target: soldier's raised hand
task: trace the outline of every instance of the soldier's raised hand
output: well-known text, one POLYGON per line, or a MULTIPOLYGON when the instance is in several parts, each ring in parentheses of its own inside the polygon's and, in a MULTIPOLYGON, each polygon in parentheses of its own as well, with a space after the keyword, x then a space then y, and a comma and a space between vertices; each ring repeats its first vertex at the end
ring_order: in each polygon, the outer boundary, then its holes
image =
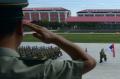
POLYGON ((54 43, 55 42, 58 37, 59 39, 59 36, 54 33, 50 31, 44 27, 31 23, 25 22, 23 22, 23 24, 30 28, 37 33, 33 33, 33 36, 40 39, 42 41, 46 43, 54 43))

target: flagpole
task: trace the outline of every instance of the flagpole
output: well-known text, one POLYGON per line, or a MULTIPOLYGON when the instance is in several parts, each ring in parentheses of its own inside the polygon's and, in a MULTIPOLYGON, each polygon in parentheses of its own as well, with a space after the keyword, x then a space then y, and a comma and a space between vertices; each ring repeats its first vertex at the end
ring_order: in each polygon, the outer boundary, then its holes
POLYGON ((115 56, 115 50, 114 43, 112 44, 113 50, 112 48, 113 56, 114 58, 115 56))

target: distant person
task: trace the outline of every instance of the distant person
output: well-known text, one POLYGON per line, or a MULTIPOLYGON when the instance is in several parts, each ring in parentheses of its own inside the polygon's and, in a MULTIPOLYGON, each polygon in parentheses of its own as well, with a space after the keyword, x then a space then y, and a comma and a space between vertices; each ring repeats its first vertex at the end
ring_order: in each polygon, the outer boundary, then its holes
POLYGON ((33 34, 33 36, 41 40, 46 43, 51 43, 55 44, 65 51, 65 52, 71 56, 72 60, 65 60, 61 61, 57 60, 49 60, 39 64, 31 66, 27 66, 26 63, 23 63, 23 60, 20 59, 20 55, 16 52, 16 50, 21 43, 23 36, 23 26, 22 21, 23 15, 22 8, 28 4, 27 1, 28 0, 0 0, 0 41, 0 79, 81 79, 83 74, 87 73, 95 67, 96 63, 95 59, 89 55, 78 46, 69 41, 62 37, 51 32, 45 28, 31 23, 25 23, 23 24, 35 31, 36 33, 33 34))
POLYGON ((85 50, 86 54, 88 51, 86 47, 85 50))
POLYGON ((104 49, 101 49, 100 54, 100 62, 101 64, 102 62, 104 61, 102 60, 107 61, 107 57, 105 53, 104 49))

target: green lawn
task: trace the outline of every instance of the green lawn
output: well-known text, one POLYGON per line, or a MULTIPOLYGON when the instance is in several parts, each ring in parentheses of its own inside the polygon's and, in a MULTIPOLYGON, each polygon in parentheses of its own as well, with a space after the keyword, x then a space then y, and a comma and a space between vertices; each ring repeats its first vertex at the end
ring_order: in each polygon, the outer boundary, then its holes
POLYGON ((29 34, 28 35, 24 35, 23 41, 26 42, 36 42, 40 41, 40 40, 36 38, 29 34))
MULTIPOLYGON (((117 34, 59 34, 61 35, 67 39, 72 41, 73 42, 87 43, 114 43, 112 42, 116 43, 120 43, 120 34, 115 35, 117 34)), ((24 39, 23 41, 28 42, 34 42, 39 41, 39 40, 35 38, 31 35, 26 35, 25 34, 24 39)))

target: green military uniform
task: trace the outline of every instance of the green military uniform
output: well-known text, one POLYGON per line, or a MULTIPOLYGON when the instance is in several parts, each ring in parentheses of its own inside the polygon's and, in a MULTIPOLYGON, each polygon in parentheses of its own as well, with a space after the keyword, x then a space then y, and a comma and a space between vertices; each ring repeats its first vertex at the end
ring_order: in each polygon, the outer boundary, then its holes
POLYGON ((106 55, 103 48, 102 50, 101 48, 100 55, 100 63, 104 62, 103 61, 104 58, 104 61, 107 61, 107 59, 106 55))
MULTIPOLYGON (((68 60, 61 61, 55 60, 49 60, 39 64, 31 66, 27 66, 23 61, 23 60, 18 59, 20 58, 20 55, 15 51, 11 49, 7 48, 0 48, 0 79, 81 79, 83 66, 83 61, 82 63, 79 59, 78 61, 68 60)), ((1 14, 1 12, 3 13, 2 15, 0 14, 0 22, 4 19, 8 21, 10 21, 14 22, 14 20, 21 19, 22 13, 22 8, 28 5, 27 0, 0 0, 0 9, 4 10, 2 11, 0 11, 1 14), (2 8, 3 7, 5 8, 2 8), (7 20, 8 19, 10 20, 7 20)))
POLYGON ((22 60, 19 60, 19 54, 15 51, 11 49, 7 48, 0 48, 0 79, 81 79, 83 66, 83 62, 79 61, 67 60, 62 61, 54 60, 50 60, 46 61, 43 63, 32 66, 28 66, 24 64, 22 60))

